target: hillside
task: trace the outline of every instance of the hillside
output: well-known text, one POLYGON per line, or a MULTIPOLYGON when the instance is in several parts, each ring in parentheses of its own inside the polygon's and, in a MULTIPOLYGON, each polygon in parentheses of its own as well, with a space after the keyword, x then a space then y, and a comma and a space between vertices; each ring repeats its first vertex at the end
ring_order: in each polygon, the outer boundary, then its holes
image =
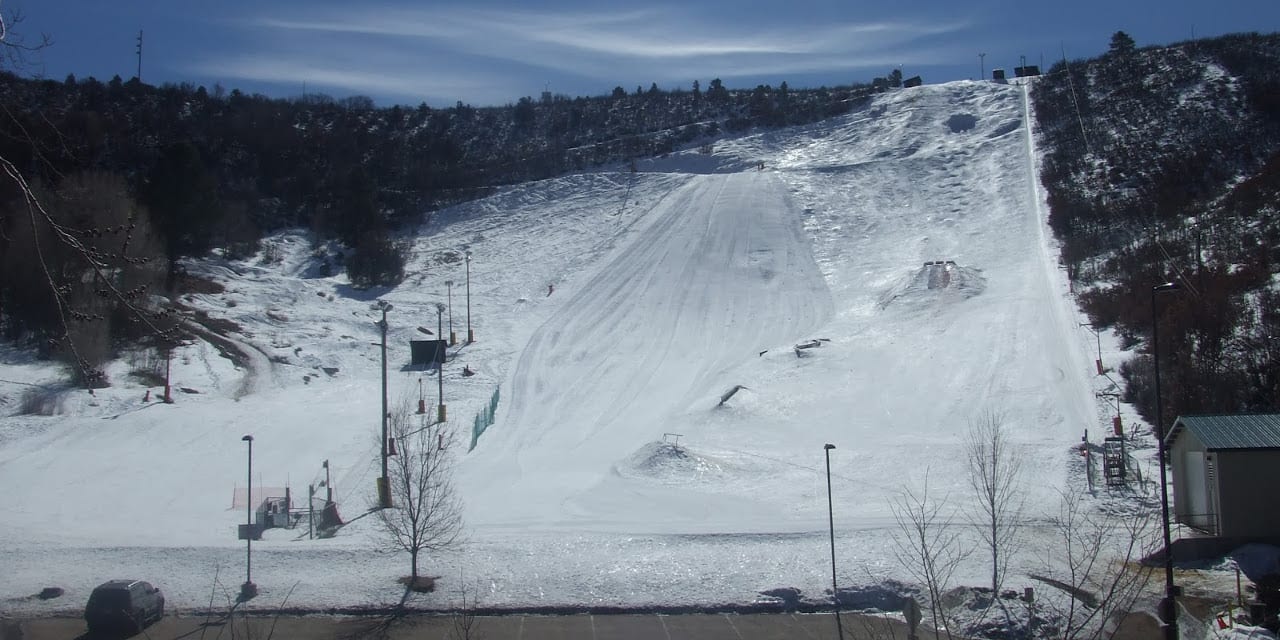
MULTIPOLYGON (((998 411, 1033 475, 1025 481, 1029 502, 1051 512, 1063 487, 1084 485, 1076 445, 1082 427, 1106 420, 1093 394, 1092 339, 1081 331, 1045 223, 1024 89, 988 83, 961 82, 885 93, 849 114, 811 125, 723 138, 713 146, 636 163, 636 169, 577 174, 523 184, 442 211, 400 238, 410 246, 409 276, 396 288, 353 290, 344 274, 324 275, 303 233, 273 235, 258 256, 183 261, 188 273, 222 283, 224 290, 184 295, 183 302, 215 321, 240 325, 234 339, 261 355, 236 366, 201 340, 174 353, 175 404, 146 401, 141 385, 122 382, 93 394, 66 389, 46 394, 47 415, 11 415, 0 420, 0 482, 31 487, 9 497, 10 524, 0 534, 0 598, 18 598, 51 581, 68 589, 64 602, 13 604, 29 611, 58 610, 122 567, 160 581, 177 609, 206 606, 210 592, 234 591, 244 553, 234 531, 245 515, 233 497, 244 484, 244 433, 254 434, 254 485, 301 488, 324 477, 320 462, 328 460, 340 512, 350 520, 371 505, 378 457, 379 372, 374 297, 389 301, 392 406, 434 400, 435 378, 407 367, 407 341, 439 323, 473 327, 478 341, 452 349, 443 384, 467 525, 465 547, 428 558, 429 572, 446 578, 426 606, 445 606, 465 587, 497 607, 743 605, 770 600, 759 592, 793 587, 804 600, 821 603, 830 578, 823 443, 835 443, 831 456, 839 581, 872 592, 898 590, 891 502, 905 488, 942 487, 954 509, 972 508, 962 451, 968 424, 998 411), (499 389, 497 419, 468 452, 472 426, 499 389), (471 251, 470 301, 464 307, 462 250, 471 251), (721 393, 737 384, 746 388, 717 408, 721 393), (447 316, 434 313, 437 301, 452 305, 447 316)), ((289 604, 306 607, 382 605, 400 597, 393 579, 405 571, 403 554, 384 553, 374 519, 364 517, 324 540, 275 529, 254 547, 254 578, 270 603, 292 588, 289 604)), ((50 365, 9 357, 0 379, 53 381, 58 373, 50 365)), ((985 562, 973 557, 956 577, 968 585, 985 582, 985 562)), ((1041 561, 1027 554, 1013 571, 1024 572, 1041 561)), ((1139 438, 1136 455, 1150 454, 1149 441, 1139 438)), ((127 382, 123 361, 111 376, 127 382)), ((7 398, 25 390, 8 382, 7 398)))
POLYGON ((497 187, 650 157, 711 142, 725 133, 811 122, 854 109, 873 91, 867 86, 790 90, 785 84, 730 91, 718 79, 689 91, 615 90, 610 96, 521 98, 516 104, 498 107, 374 107, 369 98, 308 95, 288 101, 214 88, 69 78, 61 82, 23 78, 0 71, 0 155, 28 185, 31 202, 15 179, 0 180, 0 330, 6 339, 33 346, 67 364, 73 379, 83 386, 107 386, 100 367, 119 354, 119 346, 167 332, 161 343, 177 340, 166 321, 148 331, 137 328, 167 305, 143 304, 132 310, 123 295, 100 295, 114 284, 135 300, 157 295, 173 299, 195 286, 184 279, 177 261, 218 251, 233 258, 255 255, 262 235, 290 228, 309 228, 326 269, 345 269, 355 286, 393 285, 404 279, 405 247, 390 240, 398 230, 429 218, 438 208, 479 197, 497 187), (114 282, 94 266, 108 263, 117 276, 114 282), (68 324, 67 318, 95 318, 96 324, 68 324), (80 242, 88 252, 69 249, 80 242))
MULTIPOLYGON (((1083 305, 1098 328, 1114 328, 1128 346, 1150 341, 1152 285, 1177 280, 1184 290, 1160 299, 1160 328, 1166 423, 1178 414, 1278 410, 1280 401, 1280 353, 1271 338, 1280 328, 1275 283, 1280 264, 1277 242, 1280 236, 1280 89, 1280 35, 1245 34, 1141 49, 1118 48, 1098 59, 1058 63, 1035 86, 1033 96, 1046 154, 1041 178, 1048 193, 1052 227, 1063 242, 1063 261, 1074 278, 1083 305)), ((1120 371, 1127 379, 1126 395, 1147 417, 1154 417, 1150 349, 1120 371)))

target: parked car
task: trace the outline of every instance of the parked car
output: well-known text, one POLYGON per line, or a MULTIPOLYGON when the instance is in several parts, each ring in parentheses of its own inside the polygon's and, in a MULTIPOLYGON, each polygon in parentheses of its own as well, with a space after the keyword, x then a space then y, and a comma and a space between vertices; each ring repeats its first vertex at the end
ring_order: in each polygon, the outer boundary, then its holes
POLYGON ((111 630, 141 631, 147 624, 163 618, 165 599, 160 590, 148 582, 139 580, 111 580, 100 585, 93 590, 86 606, 84 617, 90 631, 111 630))

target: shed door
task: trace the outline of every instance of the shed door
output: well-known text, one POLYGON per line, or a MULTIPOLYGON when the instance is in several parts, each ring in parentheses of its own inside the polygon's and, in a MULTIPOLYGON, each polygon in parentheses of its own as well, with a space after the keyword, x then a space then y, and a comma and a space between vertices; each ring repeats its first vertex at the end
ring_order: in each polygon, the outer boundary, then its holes
POLYGON ((1186 504, 1185 521, 1192 526, 1203 528, 1211 528, 1213 521, 1208 502, 1205 462, 1205 454, 1201 451, 1186 451, 1184 458, 1186 504))

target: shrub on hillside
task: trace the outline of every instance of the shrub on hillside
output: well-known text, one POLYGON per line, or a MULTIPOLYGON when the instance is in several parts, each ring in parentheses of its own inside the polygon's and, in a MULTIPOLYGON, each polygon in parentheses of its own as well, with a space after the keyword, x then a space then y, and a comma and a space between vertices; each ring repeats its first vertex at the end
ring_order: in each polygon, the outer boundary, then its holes
POLYGON ((380 285, 385 286, 395 285, 403 280, 406 260, 406 252, 404 248, 392 242, 383 234, 372 232, 365 234, 347 259, 347 271, 352 285, 361 288, 380 285))

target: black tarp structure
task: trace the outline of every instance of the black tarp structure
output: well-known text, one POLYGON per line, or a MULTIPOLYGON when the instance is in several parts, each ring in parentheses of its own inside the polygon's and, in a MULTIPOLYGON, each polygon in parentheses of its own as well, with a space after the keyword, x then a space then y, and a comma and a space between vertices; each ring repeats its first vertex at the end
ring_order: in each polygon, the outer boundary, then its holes
POLYGON ((411 366, 429 367, 444 364, 447 345, 447 340, 410 340, 411 366))

